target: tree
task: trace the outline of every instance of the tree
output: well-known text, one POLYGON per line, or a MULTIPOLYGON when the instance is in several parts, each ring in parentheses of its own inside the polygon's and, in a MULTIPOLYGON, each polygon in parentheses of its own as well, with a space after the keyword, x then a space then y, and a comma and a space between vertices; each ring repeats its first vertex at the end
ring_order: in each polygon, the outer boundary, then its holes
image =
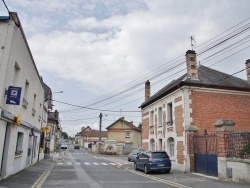
POLYGON ((68 134, 66 132, 62 132, 62 135, 64 139, 68 139, 68 134))
POLYGON ((139 129, 142 130, 142 124, 141 122, 138 126, 139 129))

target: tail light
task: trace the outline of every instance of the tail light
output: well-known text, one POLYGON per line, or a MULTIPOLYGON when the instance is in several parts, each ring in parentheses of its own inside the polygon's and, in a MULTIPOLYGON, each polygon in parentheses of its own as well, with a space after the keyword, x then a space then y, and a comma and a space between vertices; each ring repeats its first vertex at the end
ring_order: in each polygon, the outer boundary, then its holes
POLYGON ((148 161, 151 162, 152 162, 152 152, 151 154, 150 152, 148 161))

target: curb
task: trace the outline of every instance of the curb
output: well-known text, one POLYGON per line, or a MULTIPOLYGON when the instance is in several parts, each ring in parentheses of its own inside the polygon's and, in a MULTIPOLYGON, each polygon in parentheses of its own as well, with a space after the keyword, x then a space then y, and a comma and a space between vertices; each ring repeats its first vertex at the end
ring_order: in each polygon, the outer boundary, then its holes
POLYGON ((51 169, 55 166, 55 162, 52 162, 51 166, 44 172, 32 186, 31 188, 35 188, 40 187, 42 187, 37 185, 41 182, 42 182, 43 178, 47 175, 48 171, 50 174, 51 169))

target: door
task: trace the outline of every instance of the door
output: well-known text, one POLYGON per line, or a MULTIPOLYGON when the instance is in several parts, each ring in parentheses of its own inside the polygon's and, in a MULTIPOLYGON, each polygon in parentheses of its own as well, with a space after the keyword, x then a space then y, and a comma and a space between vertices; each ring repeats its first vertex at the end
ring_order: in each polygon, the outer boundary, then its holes
POLYGON ((211 176, 218 176, 218 168, 217 159, 216 135, 214 134, 208 135, 206 129, 205 129, 203 135, 198 135, 194 136, 194 148, 195 168, 195 172, 196 172, 211 176))

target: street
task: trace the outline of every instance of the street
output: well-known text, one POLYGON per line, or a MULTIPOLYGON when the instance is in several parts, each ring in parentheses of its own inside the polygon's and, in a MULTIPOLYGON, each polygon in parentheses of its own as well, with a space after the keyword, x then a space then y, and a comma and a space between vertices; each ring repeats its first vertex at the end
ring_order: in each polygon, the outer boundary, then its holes
POLYGON ((63 158, 63 152, 61 152, 58 160, 39 183, 38 186, 47 187, 72 187, 109 188, 138 187, 156 188, 165 187, 169 188, 176 187, 216 187, 250 187, 247 185, 218 181, 217 179, 204 177, 189 173, 185 173, 172 170, 170 174, 156 173, 145 174, 140 171, 135 171, 133 168, 133 163, 126 161, 127 157, 113 156, 106 156, 96 155, 84 149, 73 149, 73 145, 69 145, 63 158))

